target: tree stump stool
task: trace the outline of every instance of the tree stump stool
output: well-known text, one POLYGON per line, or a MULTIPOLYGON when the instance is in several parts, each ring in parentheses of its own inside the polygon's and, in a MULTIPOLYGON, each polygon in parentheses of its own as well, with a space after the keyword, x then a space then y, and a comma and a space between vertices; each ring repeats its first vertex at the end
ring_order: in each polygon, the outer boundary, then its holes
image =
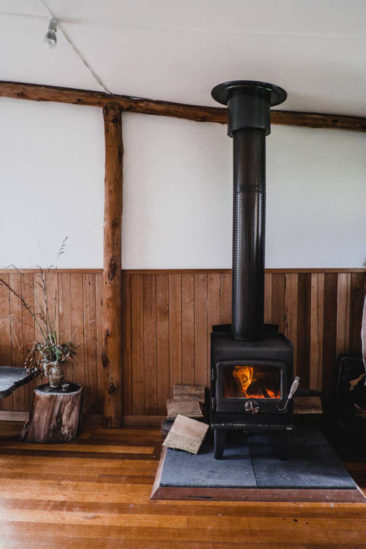
POLYGON ((52 442, 66 442, 70 441, 76 437, 78 431, 82 399, 82 386, 70 382, 64 391, 60 388, 54 389, 47 384, 41 385, 34 390, 34 397, 30 415, 29 422, 25 424, 19 436, 20 440, 31 442, 37 442, 41 443, 52 442))

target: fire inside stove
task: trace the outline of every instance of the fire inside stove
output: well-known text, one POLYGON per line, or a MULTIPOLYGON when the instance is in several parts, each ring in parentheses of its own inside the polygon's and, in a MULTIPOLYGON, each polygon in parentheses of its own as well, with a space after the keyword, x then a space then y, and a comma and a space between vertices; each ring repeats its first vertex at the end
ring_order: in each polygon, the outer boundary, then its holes
POLYGON ((281 393, 280 372, 279 368, 268 366, 237 365, 224 368, 223 376, 223 394, 225 398, 245 398, 268 399, 281 399, 281 393))

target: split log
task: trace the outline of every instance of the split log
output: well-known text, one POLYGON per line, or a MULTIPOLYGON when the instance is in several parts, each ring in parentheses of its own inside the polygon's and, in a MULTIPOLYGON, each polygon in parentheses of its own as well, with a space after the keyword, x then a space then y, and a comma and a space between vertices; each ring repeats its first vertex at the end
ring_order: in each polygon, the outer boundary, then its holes
POLYGON ((173 386, 173 399, 168 399, 166 403, 167 407, 167 420, 175 419, 180 414, 181 414, 187 417, 198 418, 203 418, 204 416, 203 409, 205 401, 205 387, 201 385, 189 385, 177 384, 173 386))
POLYGON ((166 404, 167 406, 167 415, 168 419, 176 418, 180 414, 181 414, 187 417, 198 418, 202 418, 203 414, 199 399, 185 398, 175 398, 173 399, 168 399, 166 404))
POLYGON ((294 396, 294 413, 298 415, 307 414, 322 414, 323 412, 321 400, 320 396, 294 396))
POLYGON ((36 442, 40 443, 55 442, 66 442, 70 441, 76 437, 78 431, 82 398, 82 386, 75 384, 71 384, 70 391, 66 392, 59 390, 51 389, 47 383, 46 385, 42 385, 35 389, 34 396, 29 422, 25 424, 19 436, 20 439, 27 442, 36 442))
POLYGON ((122 365, 121 322, 122 307, 121 302, 122 279, 121 272, 121 242, 122 208, 122 158, 123 152, 121 114, 121 108, 115 105, 106 105, 103 110, 105 133, 105 194, 104 217, 104 253, 102 299, 103 303, 102 312, 104 340, 102 354, 102 362, 104 373, 104 401, 103 424, 107 427, 120 427, 122 423, 122 365))
POLYGON ((163 444, 165 446, 172 449, 177 449, 189 452, 190 453, 197 454, 209 428, 209 425, 186 417, 182 415, 178 415, 173 424, 163 444))
POLYGON ((191 398, 197 399, 201 402, 205 402, 205 386, 199 385, 189 385, 177 384, 173 386, 173 398, 176 399, 193 399, 191 398))

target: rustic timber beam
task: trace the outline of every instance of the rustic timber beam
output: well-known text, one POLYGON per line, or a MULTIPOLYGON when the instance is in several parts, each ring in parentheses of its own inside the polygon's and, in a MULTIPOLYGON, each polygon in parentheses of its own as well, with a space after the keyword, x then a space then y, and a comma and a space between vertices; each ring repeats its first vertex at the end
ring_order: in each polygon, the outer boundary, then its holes
MULTIPOLYGON (((0 97, 5 97, 39 101, 50 101, 82 105, 102 107, 111 103, 119 106, 122 111, 173 117, 202 122, 227 123, 227 109, 212 107, 191 105, 120 95, 111 95, 101 92, 32 84, 0 81, 0 97)), ((274 110, 271 114, 271 123, 276 124, 316 128, 341 129, 346 130, 366 132, 366 117, 331 114, 311 113, 290 111, 274 110)))
POLYGON ((122 209, 122 158, 123 154, 121 108, 114 104, 106 104, 103 109, 105 136, 105 193, 104 216, 104 252, 102 298, 103 345, 102 356, 102 362, 104 374, 104 401, 103 424, 107 427, 120 427, 122 423, 122 362, 121 325, 121 286, 122 282, 121 271, 121 243, 122 209))

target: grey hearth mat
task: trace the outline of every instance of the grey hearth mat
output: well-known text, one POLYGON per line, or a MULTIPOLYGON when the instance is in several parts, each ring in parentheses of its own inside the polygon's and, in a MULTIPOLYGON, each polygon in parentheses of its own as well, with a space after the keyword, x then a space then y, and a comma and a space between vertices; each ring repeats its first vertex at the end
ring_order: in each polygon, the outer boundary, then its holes
POLYGON ((357 485, 344 467, 340 459, 321 432, 312 426, 301 426, 288 434, 289 458, 285 461, 278 459, 277 437, 273 432, 247 435, 232 431, 228 439, 223 460, 214 460, 212 437, 208 437, 197 456, 181 451, 167 450, 160 481, 160 487, 243 488, 275 488, 356 489, 357 485))

